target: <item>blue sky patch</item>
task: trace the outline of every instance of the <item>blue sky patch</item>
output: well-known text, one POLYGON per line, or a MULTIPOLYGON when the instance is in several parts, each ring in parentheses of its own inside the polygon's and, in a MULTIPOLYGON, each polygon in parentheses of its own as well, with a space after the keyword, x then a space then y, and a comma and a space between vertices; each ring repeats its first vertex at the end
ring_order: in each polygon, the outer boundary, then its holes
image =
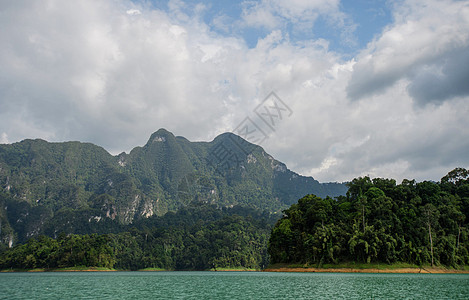
POLYGON ((249 26, 243 22, 243 9, 248 10, 260 5, 262 1, 235 1, 229 0, 207 1, 194 0, 178 1, 142 1, 136 0, 135 3, 150 3, 153 8, 169 12, 169 3, 177 4, 183 13, 192 16, 198 13, 200 18, 214 32, 223 36, 232 36, 244 39, 249 48, 256 47, 258 40, 265 37, 273 30, 278 29, 294 43, 312 40, 323 39, 329 42, 329 50, 339 53, 346 58, 350 58, 363 48, 388 25, 392 22, 391 5, 388 0, 350 0, 342 1, 339 6, 340 21, 328 15, 319 13, 317 19, 309 25, 297 19, 289 19, 279 16, 278 11, 272 14, 279 19, 280 23, 278 28, 268 28, 261 26, 249 26), (201 3, 204 7, 203 11, 195 12, 195 8, 201 3))

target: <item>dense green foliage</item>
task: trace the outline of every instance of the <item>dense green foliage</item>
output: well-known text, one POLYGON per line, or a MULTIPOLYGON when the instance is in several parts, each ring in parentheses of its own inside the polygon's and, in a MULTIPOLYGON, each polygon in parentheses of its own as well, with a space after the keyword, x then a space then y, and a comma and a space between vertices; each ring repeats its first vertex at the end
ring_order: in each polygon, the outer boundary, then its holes
POLYGON ((300 176, 288 170, 284 164, 275 160, 260 147, 249 143, 237 136, 228 133, 220 135, 211 142, 191 142, 182 137, 176 137, 168 131, 161 129, 153 134, 144 146, 135 148, 128 154, 122 153, 114 157, 100 147, 87 143, 74 142, 52 143, 41 140, 27 140, 17 143, 0 146, 0 247, 13 243, 21 243, 32 237, 36 237, 42 234, 55 238, 59 232, 82 234, 121 232, 120 226, 154 215, 162 215, 194 202, 210 203, 222 207, 241 205, 278 213, 307 193, 314 193, 321 196, 345 194, 347 187, 342 184, 321 184, 312 178, 300 176), (220 149, 230 151, 222 154, 220 149))
POLYGON ((111 238, 107 235, 99 235, 95 234, 89 235, 69 235, 61 234, 58 239, 54 239, 44 236, 40 236, 36 239, 32 238, 25 244, 19 245, 12 249, 3 252, 0 258, 0 269, 11 269, 60 268, 76 266, 112 267, 116 262, 111 243, 111 238))
MULTIPOLYGON (((469 171, 459 168, 450 172, 438 182, 405 180, 399 185, 395 180, 376 178, 358 178, 349 183, 348 194, 335 199, 306 195, 284 212, 284 216, 273 225, 277 218, 275 214, 261 213, 256 209, 239 206, 221 208, 217 205, 200 202, 192 202, 175 212, 140 219, 129 225, 123 225, 109 219, 95 223, 82 219, 70 219, 66 209, 61 210, 65 233, 49 232, 56 239, 40 235, 10 249, 4 246, 0 251, 0 269, 57 268, 83 266, 104 267, 131 270, 154 268, 177 270, 200 270, 226 268, 262 268, 271 263, 301 263, 313 266, 341 263, 391 263, 400 262, 418 265, 440 265, 458 267, 469 264, 469 171), (96 230, 106 234, 72 234, 77 230, 96 230), (102 224, 94 228, 89 224, 102 224), (76 224, 68 228, 65 224, 76 224)), ((104 203, 109 200, 105 197, 97 203, 104 203)), ((12 229, 7 226, 1 226, 7 231, 12 229)), ((21 211, 9 213, 21 215, 21 211)))
POLYGON ((269 251, 272 263, 303 263, 314 266, 320 266, 326 263, 353 262, 380 262, 384 263, 403 262, 420 265, 442 265, 456 267, 469 264, 469 171, 458 167, 437 183, 428 181, 420 182, 406 180, 397 185, 395 180, 377 178, 372 180, 368 177, 354 179, 349 185, 348 195, 336 199, 319 197, 312 195, 306 195, 284 212, 284 217, 277 222, 270 237, 269 251))
POLYGON ((42 236, 31 239, 26 243, 0 253, 0 269, 60 268, 81 266, 113 268, 131 270, 154 268, 181 270, 201 270, 223 268, 242 268, 259 269, 267 264, 267 245, 268 237, 274 221, 268 214, 262 214, 252 209, 237 207, 221 210, 212 205, 194 205, 180 209, 177 213, 169 213, 162 217, 153 217, 143 220, 132 226, 127 226, 123 232, 115 234, 68 235, 60 234, 57 239, 42 236))

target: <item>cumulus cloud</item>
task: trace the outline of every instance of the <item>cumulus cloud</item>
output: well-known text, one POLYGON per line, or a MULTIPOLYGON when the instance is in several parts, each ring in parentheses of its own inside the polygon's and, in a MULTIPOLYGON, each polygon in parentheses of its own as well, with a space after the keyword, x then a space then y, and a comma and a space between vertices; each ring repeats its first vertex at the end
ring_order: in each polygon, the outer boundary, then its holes
POLYGON ((469 65, 469 46, 448 53, 444 57, 431 64, 422 67, 414 75, 408 88, 410 94, 420 106, 428 103, 441 104, 443 101, 457 97, 469 95, 469 68, 465 67, 469 65))
POLYGON ((195 22, 194 26, 182 26, 172 20, 172 16, 157 10, 148 11, 146 15, 127 14, 130 10, 123 2, 116 6, 114 1, 83 1, 79 3, 59 1, 49 1, 50 7, 43 5, 38 1, 23 6, 14 4, 4 10, 7 18, 1 18, 2 28, 10 28, 0 33, 3 47, 0 57, 2 67, 0 84, 2 92, 2 128, 8 129, 10 136, 33 137, 37 135, 54 140, 61 140, 71 137, 103 144, 112 150, 141 143, 140 133, 148 135, 159 127, 167 127, 177 131, 198 124, 207 124, 199 132, 207 131, 214 127, 225 108, 218 93, 211 91, 220 79, 220 68, 216 66, 223 61, 227 51, 243 47, 242 42, 231 39, 214 39, 210 37, 203 25, 195 22), (23 123, 24 132, 17 132, 16 122, 23 123))
POLYGON ((400 80, 405 79, 409 81, 409 92, 419 106, 430 102, 438 103, 456 96, 468 95, 469 91, 467 83, 469 78, 467 68, 469 48, 469 6, 467 1, 434 1, 412 0, 395 7, 394 16, 395 22, 390 26, 365 49, 357 59, 352 77, 347 88, 348 96, 354 100, 381 93, 387 88, 391 87, 400 80))
MULTIPOLYGON (((319 15, 344 20, 338 1, 263 1, 247 4, 241 17, 244 24, 233 23, 229 26, 261 26, 268 29, 253 47, 248 47, 242 37, 217 33, 203 20, 204 5, 195 5, 190 13, 184 1, 170 1, 168 10, 164 11, 125 1, 106 0, 52 1, 14 1, 2 4, 0 40, 0 113, 1 143, 39 137, 52 141, 77 140, 93 142, 117 153, 145 143, 151 133, 162 127, 193 140, 212 140, 217 134, 232 130, 248 116, 258 123, 254 110, 272 90, 294 111, 274 129, 264 128, 270 137, 262 144, 269 153, 300 173, 313 176, 322 181, 344 181, 360 175, 401 178, 438 179, 455 166, 468 166, 469 131, 467 84, 467 39, 469 28, 467 21, 467 2, 438 1, 427 7, 417 1, 408 1, 395 8, 395 20, 354 59, 348 60, 329 50, 327 39, 311 39, 292 42, 284 26, 286 20, 300 26, 311 25, 319 15), (431 102, 439 104, 414 106, 431 102)), ((220 15, 213 22, 223 22, 220 15)))

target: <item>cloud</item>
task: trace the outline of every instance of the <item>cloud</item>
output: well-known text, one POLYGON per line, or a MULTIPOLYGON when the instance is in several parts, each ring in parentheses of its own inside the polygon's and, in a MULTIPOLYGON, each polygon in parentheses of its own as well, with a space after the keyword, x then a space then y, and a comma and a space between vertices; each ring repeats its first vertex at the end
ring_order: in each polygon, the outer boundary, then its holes
POLYGON ((333 105, 328 109, 317 111, 310 119, 306 119, 301 126, 309 129, 309 133, 300 135, 295 132, 291 133, 292 139, 288 141, 291 148, 290 156, 296 158, 287 160, 287 164, 304 174, 310 174, 323 180, 345 180, 359 176, 385 177, 401 179, 405 178, 423 180, 438 180, 450 170, 458 166, 469 166, 469 158, 463 153, 469 146, 469 133, 463 129, 469 127, 469 121, 464 116, 469 112, 468 99, 460 99, 423 109, 415 110, 412 98, 408 95, 406 84, 401 84, 379 95, 351 103, 346 107, 333 105), (298 139, 311 139, 310 146, 305 149, 302 142, 294 142, 298 139), (315 162, 315 164, 301 164, 305 161, 315 162), (295 161, 301 163, 295 165, 295 161))
MULTIPOLYGON (((263 127, 270 137, 261 145, 271 154, 296 171, 323 181, 348 180, 361 175, 401 178, 438 179, 455 166, 469 166, 469 158, 465 152, 469 147, 468 97, 466 87, 467 37, 469 30, 465 2, 436 2, 433 7, 423 7, 422 2, 408 1, 394 8, 395 20, 355 58, 349 60, 328 49, 328 40, 311 38, 293 41, 285 25, 298 17, 303 24, 313 25, 316 17, 346 19, 341 13, 337 2, 315 1, 263 1, 248 5, 240 17, 252 26, 269 28, 251 48, 240 35, 227 33, 245 25, 233 22, 220 33, 203 20, 205 5, 193 6, 181 1, 172 1, 165 11, 126 1, 107 0, 59 1, 50 0, 45 4, 41 1, 11 1, 2 6, 0 41, 0 114, 1 142, 18 141, 25 138, 41 138, 51 141, 78 140, 97 143, 115 154, 144 144, 152 132, 162 127, 193 140, 212 140, 217 134, 232 130, 248 116, 263 127), (293 113, 272 130, 265 127, 253 111, 272 90, 292 109, 293 113), (270 15, 254 17, 262 6, 270 15)), ((219 15, 217 28, 223 27, 223 16, 219 15)))
POLYGON ((469 49, 469 6, 467 1, 431 1, 416 0, 404 2, 402 6, 396 6, 394 13, 395 22, 386 29, 380 36, 370 43, 357 59, 354 69, 353 75, 347 88, 348 96, 353 100, 361 99, 368 96, 381 93, 386 89, 391 87, 400 80, 405 79, 409 81, 409 91, 415 102, 421 106, 429 102, 438 103, 456 96, 468 95, 467 83, 468 75, 466 65, 469 49))
POLYGON ((408 85, 409 93, 419 105, 424 105, 428 103, 441 104, 443 101, 457 97, 469 95, 469 68, 464 66, 469 66, 469 47, 464 47, 456 51, 450 52, 443 58, 439 59, 433 64, 422 67, 414 76, 412 82, 408 85))
POLYGON ((139 15, 141 14, 140 10, 136 9, 130 9, 126 11, 127 14, 132 15, 139 15))
POLYGON ((5 132, 3 132, 0 137, 0 144, 7 144, 9 143, 8 136, 5 132))
POLYGON ((304 0, 293 0, 295 1, 279 0, 270 1, 264 0, 259 1, 243 1, 243 11, 241 17, 241 22, 238 22, 240 27, 264 29, 268 31, 279 30, 286 32, 293 37, 306 36, 312 37, 314 34, 313 28, 319 19, 323 22, 325 27, 338 29, 340 32, 341 43, 349 45, 355 45, 355 40, 354 33, 356 26, 347 15, 341 12, 340 1, 314 0, 316 1, 304 0))
POLYGON ((194 26, 180 26, 169 14, 155 10, 140 15, 128 14, 130 8, 123 2, 116 6, 114 1, 82 1, 78 3, 50 1, 51 7, 43 6, 38 1, 24 6, 10 6, 4 13, 9 17, 1 19, 2 27, 10 29, 0 32, 0 38, 5 49, 0 54, 0 59, 2 66, 0 86, 2 93, 1 124, 12 138, 39 136, 54 140, 73 138, 102 144, 112 151, 140 144, 143 140, 141 135, 146 136, 160 127, 167 127, 179 132, 201 122, 206 124, 199 132, 208 131, 215 126, 211 120, 219 118, 225 108, 219 94, 212 92, 212 86, 219 80, 220 68, 216 66, 218 58, 222 63, 227 50, 244 47, 241 42, 231 39, 222 39, 213 40, 205 30, 204 25, 194 21, 194 26), (22 126, 14 126, 14 122, 21 122, 22 126))
POLYGON ((339 1, 315 0, 317 1, 299 0, 290 1, 282 0, 269 1, 263 0, 261 1, 245 1, 242 18, 247 26, 264 27, 271 30, 278 28, 285 21, 298 23, 306 26, 311 27, 319 15, 337 14, 339 11, 339 1))

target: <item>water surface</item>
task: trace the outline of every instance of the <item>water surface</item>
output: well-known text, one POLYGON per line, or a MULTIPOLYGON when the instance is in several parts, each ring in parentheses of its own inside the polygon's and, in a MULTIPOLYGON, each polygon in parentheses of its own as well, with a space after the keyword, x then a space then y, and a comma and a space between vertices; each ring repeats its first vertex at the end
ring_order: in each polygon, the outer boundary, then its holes
POLYGON ((388 274, 338 273, 278 273, 256 272, 62 272, 56 273, 0 273, 0 299, 469 299, 469 274, 388 274))

